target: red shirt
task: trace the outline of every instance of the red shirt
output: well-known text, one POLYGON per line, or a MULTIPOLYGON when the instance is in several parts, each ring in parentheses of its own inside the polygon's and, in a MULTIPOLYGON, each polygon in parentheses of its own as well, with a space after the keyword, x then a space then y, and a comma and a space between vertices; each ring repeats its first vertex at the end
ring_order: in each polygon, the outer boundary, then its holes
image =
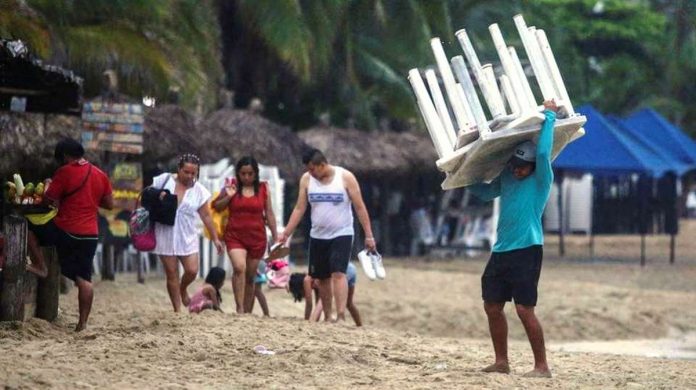
POLYGON ((62 166, 55 173, 45 195, 50 199, 59 203, 59 209, 54 221, 57 226, 66 232, 78 235, 89 235, 94 236, 98 235, 97 211, 104 197, 112 194, 112 187, 107 175, 93 164, 85 185, 67 198, 63 197, 78 188, 84 181, 89 169, 90 164, 85 160, 80 160, 62 166))

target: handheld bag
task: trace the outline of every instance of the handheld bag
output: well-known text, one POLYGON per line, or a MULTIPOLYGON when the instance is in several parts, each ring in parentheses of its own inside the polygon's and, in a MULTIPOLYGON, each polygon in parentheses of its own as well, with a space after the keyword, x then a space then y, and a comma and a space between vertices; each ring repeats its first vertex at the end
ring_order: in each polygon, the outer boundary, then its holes
POLYGON ((171 226, 175 225, 175 221, 178 204, 177 196, 164 188, 172 177, 170 173, 160 188, 149 186, 144 189, 141 195, 142 199, 142 205, 149 211, 151 222, 156 222, 171 226), (165 191, 165 196, 160 200, 160 193, 165 191))
POLYGON ((154 250, 156 246, 156 238, 154 224, 150 220, 149 211, 143 207, 137 207, 131 214, 129 221, 129 229, 132 243, 136 250, 143 252, 146 252, 154 250))

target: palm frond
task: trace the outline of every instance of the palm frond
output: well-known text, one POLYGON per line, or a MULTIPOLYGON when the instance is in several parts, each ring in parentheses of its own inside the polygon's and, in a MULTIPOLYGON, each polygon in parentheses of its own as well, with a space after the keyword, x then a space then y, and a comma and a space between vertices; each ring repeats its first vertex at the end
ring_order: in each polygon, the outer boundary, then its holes
POLYGON ((309 81, 311 65, 310 42, 311 35, 302 11, 297 1, 293 0, 240 0, 239 4, 242 15, 242 22, 251 26, 271 49, 277 53, 278 57, 289 65, 302 81, 309 81))
POLYGON ((50 37, 47 25, 44 20, 34 13, 29 8, 25 7, 17 0, 2 0, 0 3, 0 36, 7 39, 20 39, 29 45, 33 53, 46 60, 50 55, 50 37))
POLYGON ((94 26, 63 27, 60 34, 63 40, 68 60, 68 66, 85 75, 86 83, 85 88, 87 92, 96 93, 101 79, 101 73, 108 68, 114 68, 119 75, 124 92, 139 96, 145 93, 152 93, 163 97, 169 86, 169 82, 174 73, 172 65, 161 46, 130 30, 116 25, 98 25, 94 26))

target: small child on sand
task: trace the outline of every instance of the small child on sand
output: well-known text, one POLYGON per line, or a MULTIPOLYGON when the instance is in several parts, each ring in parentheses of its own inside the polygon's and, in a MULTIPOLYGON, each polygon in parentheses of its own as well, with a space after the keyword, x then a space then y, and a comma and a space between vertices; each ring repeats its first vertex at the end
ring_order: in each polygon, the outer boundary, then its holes
MULTIPOLYGON (((305 300, 305 319, 314 322, 319 321, 322 313, 322 304, 319 298, 318 287, 318 280, 314 280, 310 275, 303 273, 293 273, 288 284, 288 290, 293 296, 296 303, 305 300), (316 307, 312 311, 313 302, 316 302, 316 307), (315 298, 313 300, 312 293, 314 291, 315 298)), ((362 326, 361 318, 358 310, 353 301, 354 292, 357 279, 357 274, 355 266, 349 261, 346 273, 346 277, 348 284, 348 294, 346 307, 355 323, 358 327, 362 326)))
POLYGON ((205 282, 191 298, 188 308, 190 313, 199 313, 203 310, 208 309, 212 309, 222 311, 220 307, 221 299, 220 289, 224 283, 226 274, 225 270, 219 267, 212 267, 205 279, 205 282))

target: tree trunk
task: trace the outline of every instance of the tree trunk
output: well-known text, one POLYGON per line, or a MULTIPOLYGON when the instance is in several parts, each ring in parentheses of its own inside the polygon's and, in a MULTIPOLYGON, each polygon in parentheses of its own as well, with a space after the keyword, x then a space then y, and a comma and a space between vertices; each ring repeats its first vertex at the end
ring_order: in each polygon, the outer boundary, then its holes
POLYGON ((15 215, 9 215, 4 218, 3 226, 5 237, 5 264, 2 274, 3 281, 0 296, 0 321, 23 321, 24 317, 24 291, 23 284, 26 271, 27 241, 27 231, 26 220, 22 217, 15 215))
POLYGON ((59 296, 61 289, 61 276, 60 267, 55 248, 51 247, 42 248, 48 271, 47 277, 43 279, 38 279, 36 308, 35 317, 50 321, 54 321, 58 316, 59 296))

